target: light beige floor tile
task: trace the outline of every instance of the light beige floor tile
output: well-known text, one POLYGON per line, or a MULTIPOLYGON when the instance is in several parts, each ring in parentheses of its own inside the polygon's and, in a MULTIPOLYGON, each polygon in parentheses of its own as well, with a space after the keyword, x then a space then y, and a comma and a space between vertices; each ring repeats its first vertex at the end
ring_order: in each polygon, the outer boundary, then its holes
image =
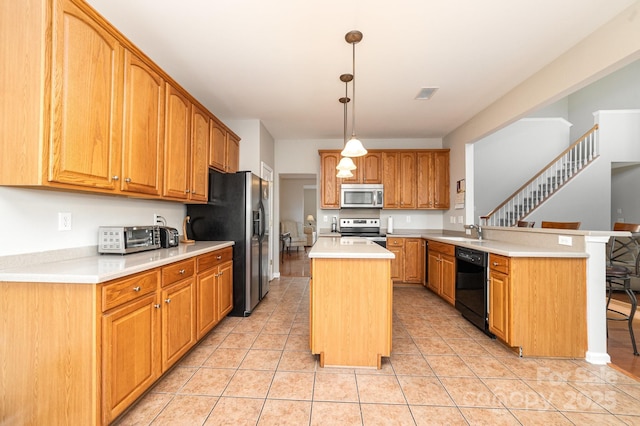
POLYGON ((257 333, 229 333, 225 339, 220 343, 219 348, 234 348, 249 349, 257 337, 257 333))
POLYGON ((393 375, 394 373, 389 357, 383 357, 381 361, 381 367, 382 368, 378 369, 374 367, 354 368, 355 373, 358 375, 393 375))
POLYGON ((528 385, 541 396, 551 403, 553 407, 560 411, 604 412, 605 410, 593 400, 566 382, 552 381, 525 381, 528 385))
POLYGON ((455 353, 461 356, 477 356, 486 357, 490 355, 483 346, 476 341, 470 338, 447 338, 446 341, 448 345, 452 348, 455 353))
POLYGON ((621 419, 617 418, 614 416, 606 414, 595 413, 573 412, 564 412, 563 414, 572 422, 576 425, 581 425, 616 426, 628 424, 634 424, 632 423, 627 423, 621 419))
POLYGON ((410 408, 417 426, 440 426, 444 425, 449 426, 467 426, 468 424, 457 407, 421 406, 423 405, 411 405, 410 408))
POLYGON ((418 348, 420 352, 424 355, 451 355, 455 354, 454 350, 440 337, 432 337, 428 338, 415 338, 414 341, 418 348))
POLYGON ((311 415, 311 401, 278 400, 267 399, 264 405, 258 424, 260 426, 285 425, 297 426, 309 424, 311 415))
POLYGON ((309 352, 297 351, 290 351, 284 350, 278 366, 278 371, 315 371, 317 364, 317 356, 313 355, 309 352))
POLYGON ((292 327, 292 323, 285 321, 286 322, 280 321, 269 321, 262 330, 263 333, 287 335, 290 333, 292 327))
POLYGON ((507 409, 489 408, 460 408, 460 410, 470 425, 506 426, 515 425, 521 425, 518 421, 507 409))
POLYGON ((498 359, 519 378, 529 380, 545 380, 549 378, 546 369, 539 364, 535 359, 508 356, 498 359))
POLYGON ((497 358, 490 356, 460 356, 465 363, 478 377, 485 378, 508 378, 515 379, 516 375, 509 369, 497 358))
POLYGON ((458 355, 425 355, 425 358, 432 369, 437 376, 460 377, 477 377, 458 355))
POLYGON ((396 375, 408 375, 429 376, 433 376, 434 374, 431 368, 422 355, 400 354, 392 354, 390 361, 396 375))
POLYGON ((397 379, 395 376, 381 375, 357 375, 356 380, 360 402, 363 403, 376 403, 399 404, 407 404, 397 379))
POLYGON ((442 325, 438 327, 437 326, 436 331, 440 337, 447 339, 470 339, 470 335, 462 328, 457 326, 450 326, 442 325))
POLYGON ((199 425, 204 423, 211 411, 218 398, 214 397, 196 396, 184 396, 178 395, 165 407, 157 418, 153 421, 152 425, 156 426, 167 425, 165 426, 184 425, 199 425))
POLYGON ((258 335, 252 346, 252 349, 282 350, 284 349, 285 344, 288 337, 286 334, 268 334, 263 331, 262 333, 258 335))
POLYGON ((485 384, 479 378, 453 377, 440 377, 441 382, 457 406, 462 407, 478 407, 503 408, 504 406, 485 384))
POLYGON ((617 384, 615 385, 616 387, 637 400, 640 401, 640 382, 637 383, 639 384, 617 384))
POLYGON ((310 352, 309 337, 305 335, 296 335, 290 334, 285 345, 285 351, 299 351, 310 352))
POLYGON ((614 414, 625 415, 640 416, 640 401, 630 396, 613 385, 607 384, 576 382, 572 382, 571 385, 576 388, 589 398, 608 411, 614 414))
POLYGON ((294 322, 291 328, 290 333, 291 334, 295 334, 304 335, 308 336, 310 333, 309 327, 309 322, 307 321, 305 322, 294 322))
POLYGON ((264 399, 239 398, 225 397, 220 397, 213 410, 204 425, 209 426, 255 426, 257 422, 264 404, 264 399))
POLYGON ((561 413, 557 411, 546 411, 524 410, 514 410, 510 410, 512 415, 525 426, 557 426, 574 425, 571 421, 561 413))
POLYGON ((421 354, 418 348, 412 339, 408 338, 394 338, 392 344, 392 354, 421 354))
POLYGON ((264 327, 266 323, 260 323, 256 321, 251 321, 244 320, 234 327, 233 333, 244 334, 258 334, 264 327))
POLYGON ((411 405, 425 405, 450 406, 454 405, 453 401, 446 390, 437 378, 433 377, 415 376, 398 376, 398 380, 407 402, 411 405))
POLYGON ((484 383, 498 399, 503 405, 509 408, 532 410, 555 410, 548 401, 541 396, 520 379, 482 379, 484 383))
POLYGON ((167 394, 150 393, 146 395, 130 410, 117 422, 117 426, 129 426, 148 425, 162 410, 173 398, 175 396, 167 394))
POLYGON ((603 382, 602 378, 587 369, 580 366, 571 360, 553 359, 547 359, 541 358, 536 360, 540 366, 538 374, 538 380, 543 380, 580 382, 599 383, 603 382))
POLYGON ((198 344, 200 346, 213 346, 217 347, 226 337, 229 333, 220 330, 220 325, 218 325, 201 340, 198 344))
POLYGON ((234 374, 234 370, 228 369, 200 368, 180 390, 180 394, 189 395, 197 395, 220 396, 231 379, 234 374))
POLYGON ((311 426, 318 426, 335 425, 346 426, 358 426, 362 425, 362 418, 359 404, 355 403, 321 402, 314 401, 312 404, 311 419, 311 426))
POLYGON ((218 347, 204 363, 204 367, 219 368, 225 368, 234 369, 239 367, 248 351, 247 349, 227 348, 218 347))
POLYGON ((243 370, 237 370, 235 374, 224 391, 223 396, 236 397, 261 398, 265 398, 267 394, 275 372, 269 371, 243 370))
POLYGON ((361 409, 363 421, 363 425, 368 426, 395 426, 414 425, 415 423, 408 405, 365 404, 361 404, 361 409))
POLYGON ((317 372, 315 376, 314 390, 313 397, 314 401, 352 402, 359 402, 355 374, 325 373, 317 372))
POLYGON ((314 381, 315 377, 314 373, 280 371, 275 374, 267 398, 272 399, 312 400, 314 381))
POLYGON ((240 369, 263 370, 268 370, 275 371, 278 365, 282 352, 283 351, 275 350, 250 349, 247 353, 239 367, 240 369))
POLYGON ((176 393, 183 386, 187 383, 197 370, 197 368, 184 367, 178 366, 172 370, 172 372, 163 378, 153 387, 151 392, 166 393, 176 393))
POLYGON ((189 354, 179 361, 179 365, 183 367, 201 367, 204 363, 216 349, 216 346, 208 345, 197 345, 189 354))

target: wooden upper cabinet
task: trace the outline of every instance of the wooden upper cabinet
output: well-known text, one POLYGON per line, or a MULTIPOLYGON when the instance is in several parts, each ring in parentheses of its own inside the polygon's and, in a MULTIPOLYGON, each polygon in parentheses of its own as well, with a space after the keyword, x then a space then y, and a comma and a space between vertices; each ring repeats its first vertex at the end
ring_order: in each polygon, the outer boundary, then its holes
POLYGON ((399 158, 399 200, 400 208, 409 209, 416 208, 417 202, 416 167, 416 154, 413 152, 401 152, 399 158))
POLYGON ((400 182, 398 178, 399 170, 398 171, 399 163, 399 152, 382 152, 382 180, 384 187, 384 201, 383 208, 399 208, 400 203, 399 200, 399 186, 400 182))
POLYGON ((163 162, 164 100, 164 80, 152 67, 129 50, 125 50, 124 59, 124 79, 125 83, 124 92, 124 124, 122 158, 122 175, 120 181, 122 191, 160 196, 161 192, 163 170, 162 166, 163 162))
POLYGON ((166 88, 164 166, 164 181, 163 196, 187 201, 190 188, 190 144, 191 102, 182 92, 167 83, 166 88))
POLYGON ((382 152, 382 164, 383 172, 382 177, 385 192, 384 197, 384 208, 396 209, 409 208, 415 208, 416 204, 415 160, 415 153, 407 151, 382 152))
POLYGON ((122 72, 123 48, 117 39, 70 1, 58 1, 54 3, 53 20, 53 37, 51 109, 52 126, 49 153, 49 181, 93 188, 116 189, 114 177, 119 174, 119 166, 121 140, 122 72))
POLYGON ((342 179, 342 183, 371 184, 382 183, 382 153, 378 152, 370 152, 364 156, 352 158, 356 167, 356 169, 352 171, 354 177, 342 179))
POLYGON ((240 140, 234 134, 230 132, 220 123, 216 120, 212 119, 210 128, 211 138, 209 156, 209 166, 226 173, 236 173, 239 169, 239 144, 240 140))
POLYGON ((449 199, 449 150, 441 150, 443 151, 421 152, 417 152, 417 166, 418 192, 417 207, 420 209, 448 209, 450 204, 449 199))
POLYGON ((340 160, 340 151, 320 151, 321 163, 321 208, 326 209, 340 209, 340 189, 341 179, 336 177, 337 172, 336 167, 340 160))
POLYGON ((191 153, 191 170, 189 200, 199 202, 206 202, 208 194, 208 155, 210 143, 210 131, 209 116, 195 106, 192 106, 191 153))

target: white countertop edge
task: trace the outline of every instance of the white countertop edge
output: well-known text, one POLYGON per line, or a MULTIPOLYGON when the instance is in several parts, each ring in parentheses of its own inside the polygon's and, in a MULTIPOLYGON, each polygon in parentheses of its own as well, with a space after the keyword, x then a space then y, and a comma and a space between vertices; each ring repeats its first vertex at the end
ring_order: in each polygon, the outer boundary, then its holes
POLYGON ((388 254, 384 253, 380 254, 376 253, 375 254, 369 253, 349 253, 342 252, 338 253, 317 253, 313 255, 309 254, 309 258, 324 259, 334 258, 339 259, 394 259, 395 255, 390 252, 388 254))
POLYGON ((394 259, 395 255, 391 252, 375 243, 364 238, 358 237, 349 237, 326 236, 319 237, 309 252, 309 258, 338 259, 394 259))
POLYGON ((0 282, 64 283, 73 284, 98 284, 183 260, 235 245, 233 241, 198 241, 192 245, 181 245, 171 248, 154 250, 126 255, 104 254, 57 262, 46 263, 0 270, 0 282))

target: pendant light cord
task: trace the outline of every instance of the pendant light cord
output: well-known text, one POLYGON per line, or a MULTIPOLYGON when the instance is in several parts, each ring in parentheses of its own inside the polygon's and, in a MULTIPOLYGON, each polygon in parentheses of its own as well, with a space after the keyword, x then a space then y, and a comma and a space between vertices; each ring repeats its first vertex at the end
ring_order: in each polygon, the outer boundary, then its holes
POLYGON ((352 107, 352 138, 354 138, 356 134, 355 129, 355 118, 356 114, 355 105, 356 101, 355 86, 356 75, 355 74, 355 42, 351 44, 353 48, 352 53, 352 74, 353 78, 352 85, 352 96, 353 100, 352 107))

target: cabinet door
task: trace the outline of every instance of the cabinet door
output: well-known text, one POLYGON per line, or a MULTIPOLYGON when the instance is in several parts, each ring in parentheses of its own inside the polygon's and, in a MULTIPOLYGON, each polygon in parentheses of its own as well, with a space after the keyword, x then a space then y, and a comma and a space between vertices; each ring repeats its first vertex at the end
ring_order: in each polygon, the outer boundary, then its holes
POLYGON ((400 208, 399 193, 399 186, 400 184, 398 167, 399 167, 398 152, 382 152, 382 180, 384 187, 384 201, 383 208, 400 208))
POLYGON ((227 132, 227 143, 226 147, 227 151, 226 154, 226 171, 229 173, 236 173, 239 169, 239 146, 240 140, 233 135, 227 132))
POLYGON ((432 179, 434 167, 434 156, 432 152, 419 152, 416 159, 417 177, 417 208, 422 209, 426 209, 433 208, 433 196, 434 198, 432 179))
POLYGON ((124 124, 122 158, 122 174, 120 178, 120 187, 122 191, 153 195, 161 195, 162 174, 164 99, 164 81, 156 71, 130 51, 125 50, 125 92, 124 124))
POLYGON ((425 259, 423 248, 423 240, 420 238, 406 238, 404 246, 404 282, 411 283, 423 283, 423 266, 425 259))
MULTIPOLYGON (((362 183, 363 179, 364 172, 362 164, 363 157, 353 157, 352 160, 356 167, 356 169, 351 171, 353 175, 352 177, 341 178, 341 183, 352 184, 358 184, 362 183)), ((339 161, 343 157, 339 154, 339 161)))
POLYGON ((450 205, 449 170, 449 151, 437 151, 434 155, 432 178, 433 184, 433 208, 438 209, 448 209, 450 205))
POLYGON ((201 338, 212 329, 219 320, 217 304, 217 290, 216 286, 217 272, 217 268, 215 268, 198 275, 196 287, 197 299, 196 328, 197 339, 201 338))
POLYGON ((337 172, 336 167, 338 165, 340 158, 340 152, 335 152, 331 153, 327 152, 320 153, 321 161, 321 207, 327 209, 336 209, 340 208, 340 180, 336 176, 337 172))
POLYGON ((510 322, 510 299, 509 276, 503 273, 492 270, 490 271, 489 294, 489 330, 499 338, 509 344, 510 340, 509 320, 510 322))
POLYGON ((362 183, 369 184, 377 184, 382 183, 382 154, 378 152, 379 153, 369 153, 362 158, 360 166, 363 170, 362 177, 362 183))
POLYGON ((405 209, 416 209, 416 196, 417 192, 416 187, 416 157, 414 152, 403 152, 400 154, 399 173, 399 179, 400 183, 399 192, 399 207, 405 209))
POLYGON ((437 294, 441 294, 441 275, 440 254, 429 249, 428 254, 428 280, 427 287, 437 294))
POLYGON ((185 95, 167 83, 166 88, 165 127, 164 154, 164 182, 163 195, 167 197, 184 200, 188 198, 190 171, 190 143, 191 103, 185 95))
POLYGON ((190 184, 191 182, 189 197, 191 201, 197 201, 206 202, 208 194, 208 151, 210 142, 209 119, 208 115, 194 105, 192 106, 191 135, 191 171, 190 184))
POLYGON ((453 256, 442 254, 440 263, 441 267, 441 281, 440 296, 449 303, 453 305, 455 304, 455 257, 453 256))
POLYGON ((196 324, 195 291, 194 280, 191 278, 179 282, 162 290, 161 300, 162 322, 162 371, 164 372, 172 365, 194 345, 196 340, 195 328, 196 324))
POLYGON ((225 317, 233 308, 233 262, 227 262, 219 266, 217 281, 217 287, 218 321, 225 317))
POLYGON ((404 281, 403 271, 404 255, 404 250, 402 246, 387 246, 388 250, 395 255, 395 259, 391 259, 391 266, 390 271, 392 281, 404 281))
POLYGON ((104 424, 108 424, 121 413, 155 381, 160 375, 160 365, 159 352, 160 336, 159 311, 157 307, 157 295, 153 293, 103 315, 103 351, 102 366, 103 416, 104 424))
POLYGON ((227 150, 226 145, 227 133, 223 126, 215 120, 211 118, 210 125, 210 139, 209 162, 209 166, 223 172, 225 171, 226 155, 227 150))
POLYGON ((53 2, 54 8, 52 71, 52 120, 49 156, 49 181, 105 189, 116 189, 114 177, 120 174, 119 157, 120 153, 122 120, 121 108, 122 100, 122 48, 116 39, 71 2, 67 0, 53 2))

